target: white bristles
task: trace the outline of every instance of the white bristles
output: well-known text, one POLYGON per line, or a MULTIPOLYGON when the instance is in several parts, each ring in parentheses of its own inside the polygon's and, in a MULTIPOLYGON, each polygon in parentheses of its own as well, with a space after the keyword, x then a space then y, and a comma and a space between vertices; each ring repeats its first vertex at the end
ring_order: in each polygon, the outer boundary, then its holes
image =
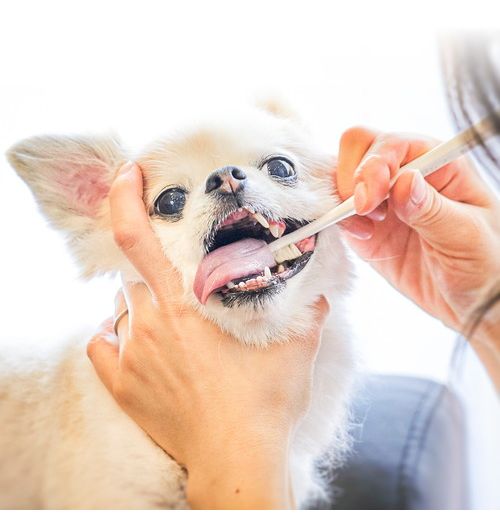
POLYGON ((274 260, 279 264, 299 257, 303 254, 295 244, 291 244, 278 250, 273 252, 274 260))

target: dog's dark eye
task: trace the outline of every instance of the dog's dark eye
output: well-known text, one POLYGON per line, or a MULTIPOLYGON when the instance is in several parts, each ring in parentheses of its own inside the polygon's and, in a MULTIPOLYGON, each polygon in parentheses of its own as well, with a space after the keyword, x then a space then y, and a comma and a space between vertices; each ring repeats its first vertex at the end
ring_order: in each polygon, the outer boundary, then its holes
POLYGON ((288 161, 283 158, 273 158, 267 161, 267 169, 270 176, 282 179, 288 179, 296 176, 295 171, 293 165, 288 161))
POLYGON ((179 216, 183 209, 186 201, 186 193, 184 189, 177 187, 164 190, 156 199, 154 204, 155 214, 162 216, 179 216))

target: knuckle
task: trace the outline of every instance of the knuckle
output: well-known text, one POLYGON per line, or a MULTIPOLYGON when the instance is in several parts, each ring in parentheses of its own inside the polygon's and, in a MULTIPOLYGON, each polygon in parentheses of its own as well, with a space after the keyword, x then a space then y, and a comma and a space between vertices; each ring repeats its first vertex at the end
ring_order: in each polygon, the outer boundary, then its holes
POLYGON ((134 320, 133 326, 130 333, 131 337, 132 338, 141 344, 147 343, 154 342, 156 337, 155 328, 151 326, 149 322, 145 320, 139 319, 134 320))
POLYGON ((395 132, 387 132, 389 133, 385 133, 380 136, 380 141, 384 144, 390 146, 394 146, 408 140, 403 136, 402 135, 395 132))
POLYGON ((383 157, 376 153, 368 153, 368 155, 364 158, 354 174, 354 178, 358 180, 364 177, 368 178, 369 177, 374 175, 374 173, 388 168, 387 160, 383 157))
POLYGON ((139 240, 137 236, 130 228, 126 227, 119 227, 114 230, 114 239, 119 248, 125 251, 129 251, 137 247, 139 240))
POLYGON ((128 407, 133 400, 129 388, 120 377, 115 383, 112 388, 113 394, 117 402, 122 406, 128 407))
POLYGON ((127 374, 135 373, 137 368, 137 363, 135 357, 129 350, 130 349, 125 349, 120 361, 120 366, 122 373, 127 374))
POLYGON ((366 127, 360 126, 353 126, 344 131, 341 136, 340 141, 341 147, 350 147, 357 144, 361 141, 366 141, 373 138, 374 132, 366 127))
POLYGON ((424 227, 437 224, 445 217, 443 210, 443 201, 439 195, 434 194, 434 195, 428 198, 418 209, 412 220, 418 221, 419 225, 424 227))

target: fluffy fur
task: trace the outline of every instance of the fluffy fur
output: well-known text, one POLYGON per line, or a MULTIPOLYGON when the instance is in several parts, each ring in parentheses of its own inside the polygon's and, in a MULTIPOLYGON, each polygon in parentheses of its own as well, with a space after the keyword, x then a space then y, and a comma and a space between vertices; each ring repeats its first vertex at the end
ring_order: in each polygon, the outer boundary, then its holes
MULTIPOLYGON (((274 104, 265 108, 254 108, 205 125, 200 124, 156 143, 135 158, 145 174, 145 205, 152 214, 153 199, 168 185, 183 185, 189 192, 182 218, 174 222, 151 216, 151 223, 163 245, 166 255, 182 276, 186 302, 252 348, 264 348, 269 341, 307 331, 314 317, 310 307, 321 293, 330 299, 331 313, 325 329, 315 371, 311 408, 300 425, 291 455, 292 481, 298 504, 322 494, 322 488, 314 469, 314 461, 328 450, 333 462, 339 460, 347 445, 347 403, 354 376, 354 358, 343 309, 343 298, 348 291, 350 268, 338 232, 332 228, 321 233, 314 254, 302 272, 286 282, 286 288, 262 306, 245 305, 226 308, 213 295, 204 307, 196 301, 192 289, 196 269, 204 254, 202 240, 213 219, 218 202, 204 193, 205 180, 213 170, 226 165, 237 165, 245 171, 248 181, 245 191, 246 202, 277 218, 315 219, 337 202, 331 188, 335 159, 315 148, 307 131, 297 119, 274 104), (297 186, 282 185, 256 166, 261 158, 271 154, 284 154, 294 161, 298 174, 297 186)), ((90 333, 55 351, 49 359, 18 360, 13 354, 1 364, 0 385, 0 507, 33 508, 185 508, 184 475, 180 468, 120 410, 96 376, 84 351, 90 333)), ((118 166, 129 158, 115 138, 37 137, 20 142, 7 153, 11 164, 30 187, 48 220, 65 235, 69 246, 87 278, 105 272, 123 271, 130 279, 138 276, 113 242, 106 195, 118 166)))

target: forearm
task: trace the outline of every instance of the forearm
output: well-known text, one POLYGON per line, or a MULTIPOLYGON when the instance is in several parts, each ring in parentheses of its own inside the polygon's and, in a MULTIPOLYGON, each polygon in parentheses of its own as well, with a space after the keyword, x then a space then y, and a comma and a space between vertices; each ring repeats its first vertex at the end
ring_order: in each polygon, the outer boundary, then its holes
POLYGON ((212 454, 189 471, 187 486, 187 498, 190 505, 193 509, 288 509, 294 507, 290 485, 288 461, 288 442, 262 445, 254 442, 249 444, 239 442, 237 447, 229 447, 221 457, 216 457, 212 454))

